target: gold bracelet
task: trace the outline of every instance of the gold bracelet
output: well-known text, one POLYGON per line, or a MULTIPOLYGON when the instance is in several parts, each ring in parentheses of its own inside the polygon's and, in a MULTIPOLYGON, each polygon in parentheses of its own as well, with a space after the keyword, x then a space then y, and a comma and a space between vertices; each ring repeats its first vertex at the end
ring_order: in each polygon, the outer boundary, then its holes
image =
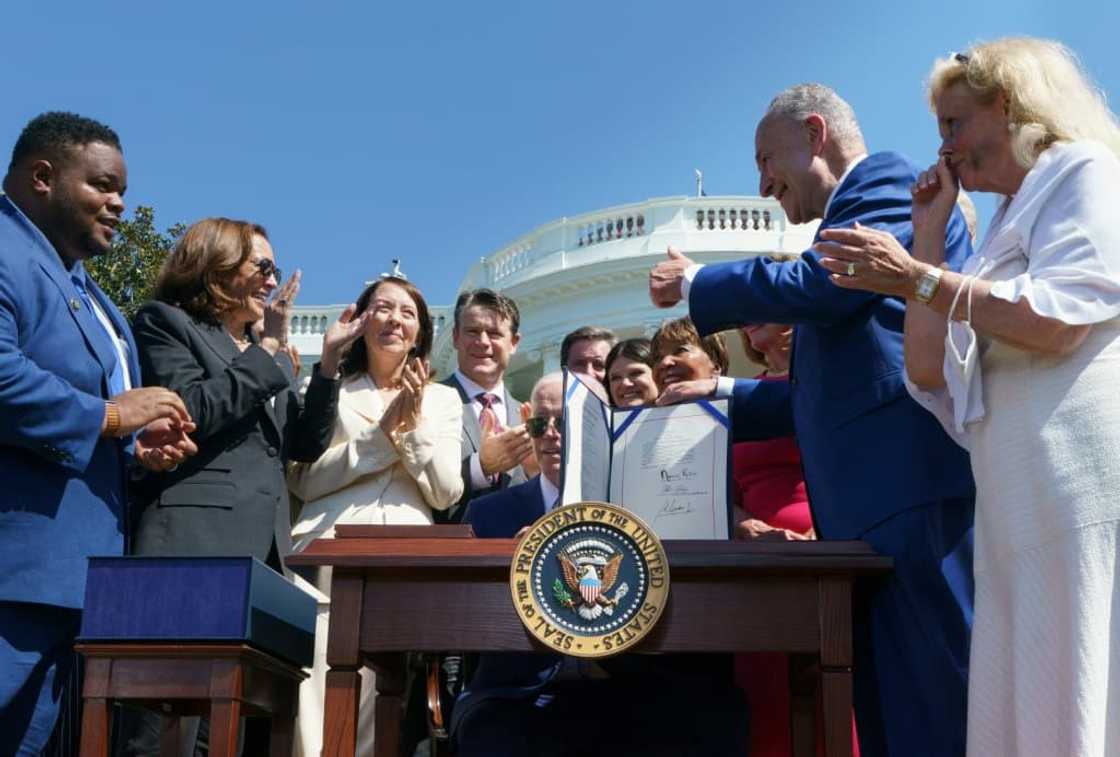
POLYGON ((104 436, 115 437, 119 436, 121 424, 119 409, 116 403, 108 400, 105 404, 105 417, 106 423, 104 436))

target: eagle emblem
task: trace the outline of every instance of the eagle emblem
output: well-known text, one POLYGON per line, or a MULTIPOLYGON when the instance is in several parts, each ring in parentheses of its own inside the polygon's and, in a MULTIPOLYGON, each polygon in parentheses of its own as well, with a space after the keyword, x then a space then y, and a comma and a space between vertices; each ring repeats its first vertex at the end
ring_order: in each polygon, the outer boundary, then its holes
POLYGON ((575 542, 557 554, 564 582, 556 581, 553 588, 555 597, 562 605, 586 620, 592 620, 604 614, 611 615, 620 600, 630 591, 626 582, 621 583, 613 596, 609 593, 616 583, 623 555, 607 542, 597 539, 587 539, 575 542))

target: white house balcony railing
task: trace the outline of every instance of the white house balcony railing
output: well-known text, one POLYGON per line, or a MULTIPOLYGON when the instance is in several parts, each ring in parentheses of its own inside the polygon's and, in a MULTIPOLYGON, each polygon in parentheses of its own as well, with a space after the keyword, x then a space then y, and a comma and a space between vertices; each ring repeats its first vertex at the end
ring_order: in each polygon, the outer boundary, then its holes
POLYGON ((664 252, 666 244, 674 243, 686 249, 732 250, 765 249, 783 251, 786 231, 795 231, 798 243, 805 240, 807 227, 790 226, 778 203, 773 199, 739 196, 689 198, 685 197, 659 198, 562 219, 541 226, 473 265, 462 284, 464 288, 486 286, 494 288, 508 287, 539 273, 553 272, 592 261, 664 252), (581 255, 587 248, 599 248, 594 256, 581 255), (608 248, 611 244, 619 248, 614 254, 608 248))

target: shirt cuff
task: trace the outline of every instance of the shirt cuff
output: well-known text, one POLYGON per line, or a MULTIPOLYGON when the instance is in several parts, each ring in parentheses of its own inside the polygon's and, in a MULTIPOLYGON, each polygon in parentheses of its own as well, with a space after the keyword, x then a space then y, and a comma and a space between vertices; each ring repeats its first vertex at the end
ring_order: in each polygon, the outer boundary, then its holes
POLYGON ((733 397, 735 383, 735 379, 728 376, 718 376, 715 392, 713 396, 717 399, 725 399, 733 397))
POLYGON ((703 266, 703 264, 694 264, 685 269, 681 286, 682 299, 687 303, 688 300, 692 282, 697 273, 703 266))
POLYGON ((474 489, 485 489, 491 487, 492 483, 490 479, 484 475, 481 465, 478 453, 472 453, 470 460, 471 481, 474 489))

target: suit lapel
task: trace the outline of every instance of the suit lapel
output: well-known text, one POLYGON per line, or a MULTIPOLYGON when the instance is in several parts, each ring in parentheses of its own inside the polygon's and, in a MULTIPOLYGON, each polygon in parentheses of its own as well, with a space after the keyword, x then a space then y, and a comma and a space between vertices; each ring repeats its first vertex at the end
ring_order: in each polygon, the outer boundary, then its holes
POLYGON ((110 372, 116 360, 115 352, 109 336, 104 332, 104 328, 97 322, 96 317, 83 302, 68 273, 53 250, 45 251, 41 245, 36 245, 39 252, 49 259, 39 259, 40 267, 58 288, 64 304, 83 336, 84 340, 100 366, 104 374, 104 386, 107 392, 110 372), (55 260, 49 260, 52 255, 55 260))
POLYGON ((339 396, 339 405, 347 408, 369 423, 378 422, 382 413, 382 404, 372 380, 365 373, 341 385, 339 396))
POLYGON ((191 317, 188 321, 204 342, 225 364, 229 364, 240 352, 233 340, 222 325, 199 321, 191 317))
MULTIPOLYGON (((278 411, 277 404, 281 401, 281 397, 284 392, 279 392, 273 396, 272 401, 266 401, 263 406, 263 410, 266 418, 274 428, 278 438, 282 439, 281 426, 278 420, 278 411)), ((259 342, 255 334, 250 333, 250 340, 252 344, 258 344, 259 342)))
POLYGON ((538 475, 517 488, 521 497, 521 521, 518 527, 531 524, 544 515, 545 507, 538 475))
POLYGON ((457 390, 464 406, 463 411, 463 429, 475 452, 480 448, 481 438, 481 428, 473 407, 473 400, 467 394, 464 388, 458 381, 453 373, 445 383, 457 390))

